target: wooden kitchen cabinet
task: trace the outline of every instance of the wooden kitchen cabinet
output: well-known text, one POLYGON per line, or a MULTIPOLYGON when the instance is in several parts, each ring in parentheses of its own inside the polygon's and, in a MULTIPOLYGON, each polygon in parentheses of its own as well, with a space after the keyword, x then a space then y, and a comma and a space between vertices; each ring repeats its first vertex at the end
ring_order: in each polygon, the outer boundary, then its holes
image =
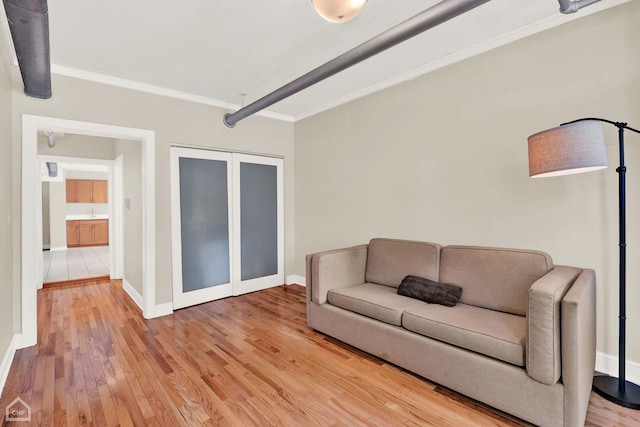
POLYGON ((99 221, 95 221, 94 228, 94 245, 109 245, 109 233, 108 220, 101 220, 99 221))
POLYGON ((103 246, 109 244, 109 236, 108 219, 99 219, 95 220, 67 220, 67 247, 96 246, 103 246))
POLYGON ((66 203, 108 203, 108 180, 102 180, 70 179, 66 179, 66 203))
POLYGON ((92 180, 92 203, 108 203, 108 181, 104 180, 92 180))
POLYGON ((67 247, 79 246, 78 225, 76 220, 68 220, 66 226, 67 243, 67 247))
POLYGON ((65 183, 66 185, 66 202, 69 203, 75 203, 76 199, 76 180, 71 179, 67 179, 65 183))
POLYGON ((94 245, 94 225, 92 220, 77 220, 78 226, 78 231, 79 241, 78 246, 90 246, 94 245))
POLYGON ((76 180, 76 199, 75 203, 93 203, 92 190, 92 180, 76 180))

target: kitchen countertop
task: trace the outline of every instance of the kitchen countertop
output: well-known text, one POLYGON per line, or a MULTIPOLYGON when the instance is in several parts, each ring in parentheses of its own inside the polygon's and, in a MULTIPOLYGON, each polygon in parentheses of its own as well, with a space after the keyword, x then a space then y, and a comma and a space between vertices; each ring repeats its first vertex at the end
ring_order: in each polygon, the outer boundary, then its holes
POLYGON ((109 219, 109 218, 108 214, 97 214, 93 215, 89 214, 77 214, 75 215, 66 215, 66 220, 94 220, 105 219, 109 219))

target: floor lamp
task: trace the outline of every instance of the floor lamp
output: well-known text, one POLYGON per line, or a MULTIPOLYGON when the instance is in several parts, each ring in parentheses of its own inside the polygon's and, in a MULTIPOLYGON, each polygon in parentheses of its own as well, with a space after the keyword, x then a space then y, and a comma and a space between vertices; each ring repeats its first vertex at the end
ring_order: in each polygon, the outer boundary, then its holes
POLYGON ((606 168, 608 164, 601 121, 618 127, 620 164, 616 171, 619 177, 619 356, 618 363, 619 373, 618 378, 607 376, 594 376, 593 387, 594 391, 606 399, 629 408, 640 409, 640 386, 625 380, 626 304, 626 196, 625 179, 626 169, 624 159, 624 130, 629 130, 640 134, 639 130, 630 127, 625 123, 596 118, 584 118, 562 124, 558 127, 534 134, 528 138, 529 156, 529 177, 539 177, 556 176, 584 172, 606 168))

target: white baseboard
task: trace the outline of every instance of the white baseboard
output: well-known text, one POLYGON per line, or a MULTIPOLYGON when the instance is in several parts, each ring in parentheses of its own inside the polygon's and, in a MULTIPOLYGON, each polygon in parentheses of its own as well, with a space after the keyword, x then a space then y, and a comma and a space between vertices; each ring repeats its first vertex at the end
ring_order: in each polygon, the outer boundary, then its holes
POLYGON ((307 287, 306 286, 306 279, 304 276, 296 275, 291 275, 286 277, 286 283, 287 285, 296 284, 307 287))
POLYGON ((12 338, 4 355, 0 364, 0 395, 2 394, 11 366, 14 357, 17 349, 20 348, 21 342, 21 335, 16 333, 12 338))
MULTIPOLYGON (((143 304, 143 298, 141 294, 125 279, 127 278, 122 278, 123 288, 124 290, 144 313, 143 304)), ((150 315, 145 314, 145 318, 149 319, 163 316, 168 315, 173 313, 173 303, 165 303, 163 304, 156 305, 153 311, 150 315)))
POLYGON ((153 316, 154 318, 168 315, 173 314, 173 303, 166 303, 162 304, 157 304, 154 311, 153 316))
POLYGON ((142 310, 143 304, 143 298, 137 290, 124 278, 122 278, 122 282, 124 291, 127 293, 140 309, 142 310))
MULTIPOLYGON (((615 377, 618 377, 618 357, 613 356, 600 352, 596 352, 596 371, 602 372, 615 377)), ((636 384, 640 384, 640 363, 627 360, 625 366, 625 374, 626 380, 630 381, 636 384)))

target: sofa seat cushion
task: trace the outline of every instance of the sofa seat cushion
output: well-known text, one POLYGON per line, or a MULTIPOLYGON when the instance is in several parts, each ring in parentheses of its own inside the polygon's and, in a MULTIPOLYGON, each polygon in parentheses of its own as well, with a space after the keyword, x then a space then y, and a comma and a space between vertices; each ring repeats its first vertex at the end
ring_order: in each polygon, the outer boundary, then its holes
POLYGON ((396 294, 398 289, 387 286, 370 283, 366 283, 361 285, 345 288, 335 289, 328 292, 328 300, 330 304, 386 323, 398 326, 402 326, 402 316, 405 311, 409 309, 415 309, 425 305, 425 302, 396 294))
POLYGON ((527 324, 525 317, 459 303, 453 307, 431 304, 407 310, 403 315, 402 326, 407 329, 425 336, 476 352, 519 366, 525 366, 525 348, 527 324))

